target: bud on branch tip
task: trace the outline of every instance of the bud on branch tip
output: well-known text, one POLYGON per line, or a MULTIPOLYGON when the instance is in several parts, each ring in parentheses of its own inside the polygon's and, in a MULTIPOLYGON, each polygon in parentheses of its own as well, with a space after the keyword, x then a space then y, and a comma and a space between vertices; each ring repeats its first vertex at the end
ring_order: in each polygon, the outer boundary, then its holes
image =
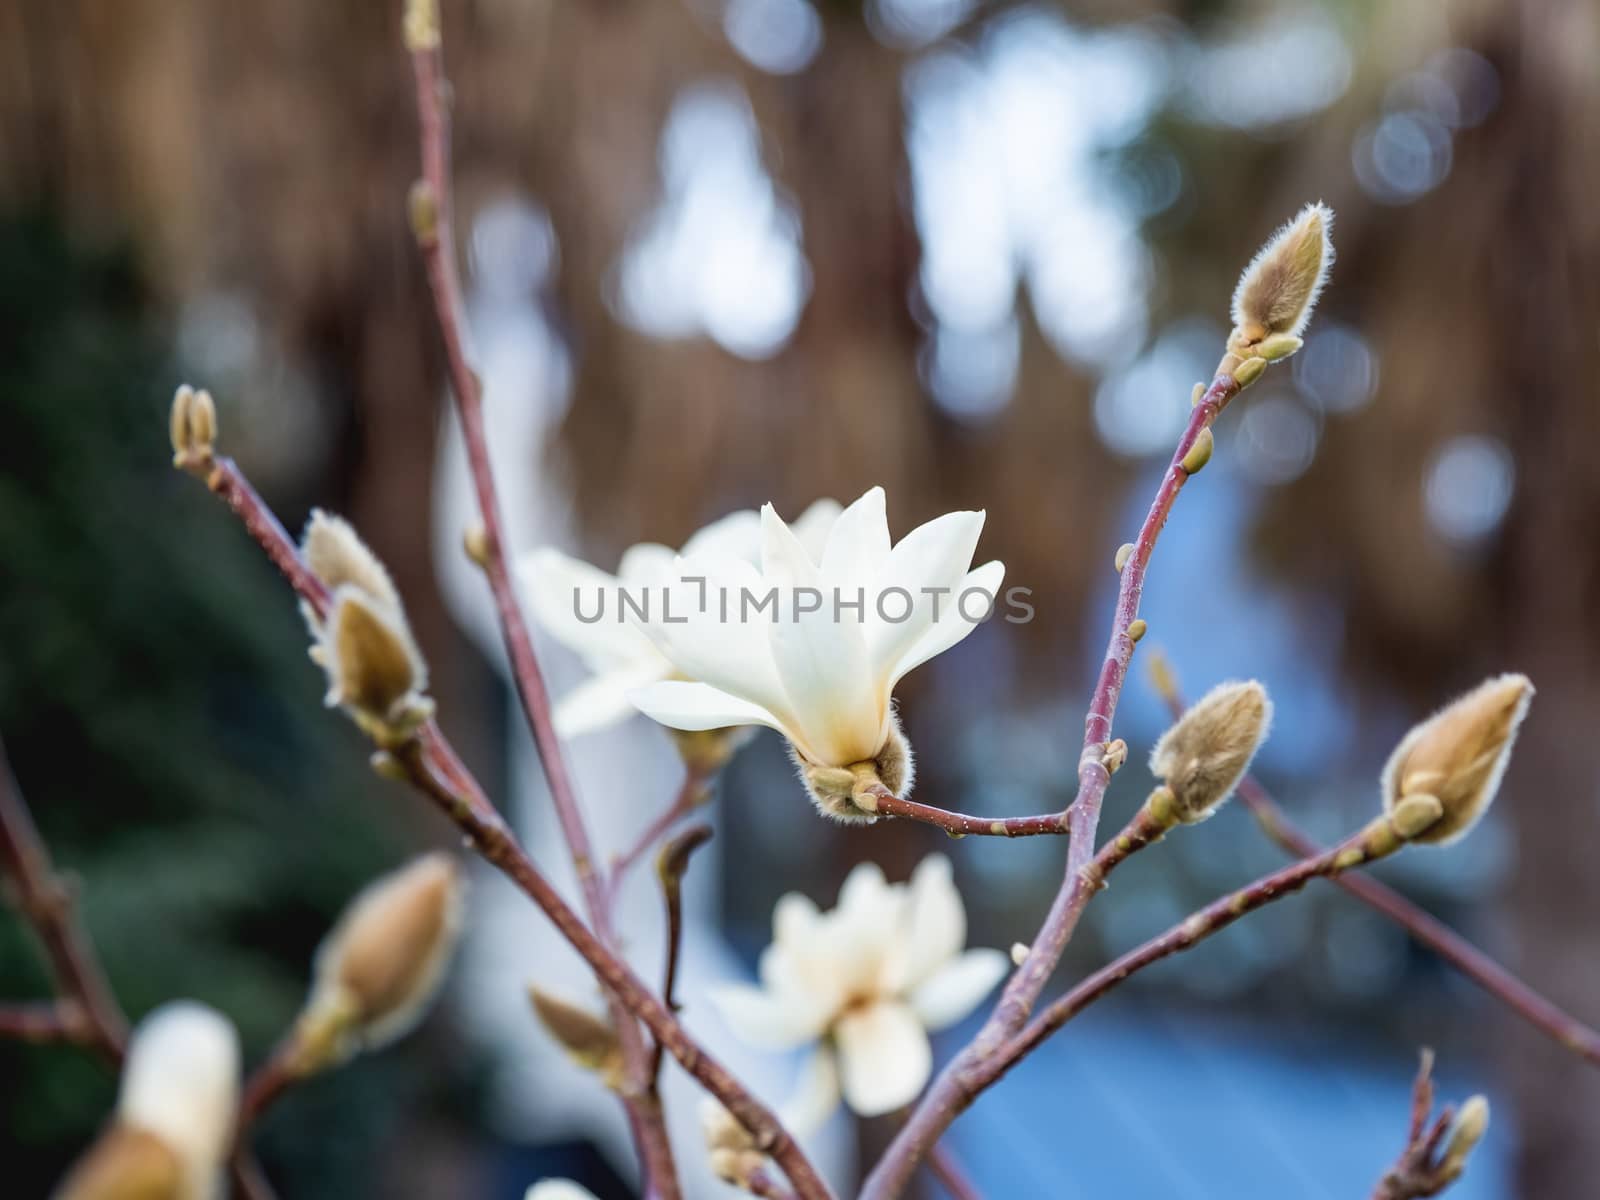
POLYGON ((1397 818, 1406 801, 1419 796, 1435 797, 1441 811, 1438 819, 1411 836, 1419 842, 1441 844, 1454 841, 1469 831, 1492 803, 1534 690, 1527 676, 1508 673, 1486 681, 1411 730, 1395 749, 1384 769, 1381 784, 1385 809, 1397 818))
POLYGON ((1151 754, 1151 771, 1171 791, 1176 819, 1188 824, 1210 816, 1230 795, 1267 732, 1273 707, 1262 684, 1252 681, 1222 683, 1189 708, 1158 741, 1151 754))
MULTIPOLYGON (((1247 347, 1259 346, 1275 334, 1297 339, 1304 329, 1327 278, 1334 256, 1330 234, 1334 214, 1321 202, 1309 204, 1264 245, 1245 270, 1233 295, 1232 312, 1236 337, 1247 347)), ((1264 359, 1292 353, 1291 343, 1284 340, 1271 343, 1264 359)))

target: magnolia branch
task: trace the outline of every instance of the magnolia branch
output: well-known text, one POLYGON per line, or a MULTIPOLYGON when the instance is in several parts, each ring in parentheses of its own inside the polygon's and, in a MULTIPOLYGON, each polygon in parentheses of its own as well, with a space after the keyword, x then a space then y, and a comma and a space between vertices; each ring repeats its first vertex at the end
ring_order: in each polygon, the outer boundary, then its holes
MULTIPOLYGON (((113 1067, 122 1065, 128 1037, 128 1023, 111 989, 91 941, 76 919, 71 890, 58 876, 12 772, 4 747, 0 744, 0 861, 14 888, 16 904, 44 946, 57 996, 55 1002, 0 1009, 0 1036, 35 1042, 58 1042, 90 1047, 113 1067)), ((249 1200, 272 1200, 273 1193, 252 1157, 241 1153, 233 1164, 238 1191, 249 1200)))
POLYGON ((89 1046, 114 1066, 121 1063, 129 1029, 89 939, 76 919, 71 889, 58 876, 14 778, 4 747, 0 744, 0 860, 14 888, 16 905, 36 934, 44 950, 58 997, 53 1016, 63 1033, 75 1031, 74 1040, 89 1046))
MULTIPOLYGON (((1500 965, 1454 930, 1381 881, 1364 874, 1335 875, 1331 881, 1395 923, 1530 1024, 1593 1065, 1600 1066, 1600 1033, 1565 1011, 1500 965)), ((1261 783, 1248 774, 1237 784, 1237 793, 1268 838, 1292 856, 1304 858, 1317 855, 1323 849, 1294 823, 1261 783)), ((1156 686, 1172 713, 1180 716, 1185 706, 1168 671, 1156 672, 1156 686)))
POLYGON ((1121 581, 1109 643, 1086 718, 1076 798, 1064 813, 1070 834, 1065 876, 1050 910, 1027 955, 980 1032, 941 1073, 866 1181, 862 1200, 887 1200, 903 1191, 917 1163, 976 1093, 967 1080, 981 1077, 989 1060, 1022 1028, 1072 936, 1086 903, 1103 884, 1103 871, 1095 865, 1095 842, 1101 807, 1111 774, 1107 760, 1113 720, 1136 642, 1132 629, 1138 614, 1145 576, 1157 541, 1181 489, 1208 457, 1212 423, 1241 387, 1232 375, 1219 372, 1199 399, 1121 571, 1121 581))
MULTIPOLYGON (((554 724, 548 692, 512 583, 506 559, 503 530, 484 426, 481 383, 467 357, 465 312, 454 244, 447 93, 438 28, 413 27, 412 18, 426 20, 423 13, 408 16, 407 39, 414 67, 423 177, 412 194, 412 218, 434 299, 484 535, 482 565, 491 589, 518 695, 534 739, 562 833, 572 859, 589 919, 601 942, 615 946, 607 894, 554 724)), ((653 1057, 631 1015, 613 999, 610 1003, 628 1078, 622 1094, 640 1151, 646 1179, 662 1200, 676 1200, 680 1193, 672 1151, 650 1067, 653 1057)))
POLYGON ((1460 1177, 1467 1159, 1487 1127, 1488 1107, 1482 1096, 1468 1098, 1458 1114, 1447 1104, 1435 1119, 1432 1114, 1434 1094, 1431 1076, 1434 1056, 1430 1050, 1424 1050, 1414 1083, 1407 1143, 1393 1165, 1383 1173, 1370 1200, 1410 1200, 1437 1195, 1460 1177))
POLYGON ((1212 902, 1173 927, 1094 972, 1035 1017, 1021 1033, 981 1064, 971 1080, 975 1091, 987 1087, 1073 1017, 1138 972, 1169 956, 1189 949, 1257 909, 1298 892, 1315 878, 1336 876, 1391 854, 1416 832, 1405 824, 1407 813, 1399 810, 1379 817, 1362 830, 1322 853, 1274 872, 1212 902))
MULTIPOLYGON (((779 1120, 699 1045, 623 961, 591 931, 531 861, 434 721, 429 721, 410 742, 379 758, 379 766, 392 767, 436 804, 468 838, 472 847, 534 901, 591 967, 601 983, 630 1012, 642 1020, 659 1043, 742 1123, 760 1148, 783 1169, 801 1200, 830 1200, 833 1194, 779 1120)), ((309 572, 288 534, 250 486, 231 458, 212 456, 192 467, 224 499, 313 613, 325 618, 329 603, 328 590, 309 572)))

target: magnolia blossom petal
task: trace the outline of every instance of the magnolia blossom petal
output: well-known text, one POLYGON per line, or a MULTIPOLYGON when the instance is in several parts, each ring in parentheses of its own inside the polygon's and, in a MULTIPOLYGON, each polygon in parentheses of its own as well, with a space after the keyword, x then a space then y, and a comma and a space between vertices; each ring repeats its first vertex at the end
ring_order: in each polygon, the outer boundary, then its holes
POLYGON ((626 667, 597 674, 571 690, 556 703, 553 716, 557 734, 566 739, 610 726, 633 716, 636 710, 630 697, 632 692, 646 685, 665 679, 672 670, 665 658, 631 667, 626 667))
POLYGON ((998 598, 1005 574, 1004 563, 992 561, 968 573, 954 596, 948 598, 948 610, 941 609, 938 621, 915 642, 894 665, 890 673, 891 685, 918 666, 964 640, 981 622, 968 619, 961 607, 961 596, 969 592, 980 592, 989 597, 989 604, 980 611, 978 597, 974 594, 965 606, 975 614, 985 614, 998 598))
POLYGON ((912 989, 926 981, 942 966, 957 955, 965 943, 967 922, 963 903, 954 883, 950 860, 942 854, 931 854, 922 860, 913 873, 909 886, 907 924, 905 978, 901 985, 912 989))
POLYGON ((932 1061, 931 1046, 922 1024, 909 1006, 895 1001, 881 1001, 843 1016, 833 1028, 841 1062, 843 1095, 851 1108, 862 1116, 887 1114, 908 1104, 918 1095, 931 1074, 932 1061))
POLYGON ((790 526, 796 537, 814 562, 821 563, 826 543, 834 524, 842 514, 842 506, 832 498, 822 498, 813 502, 790 526))
POLYGON ((801 1137, 809 1136, 823 1127, 837 1110, 841 1097, 839 1071, 836 1056, 831 1048, 821 1045, 803 1063, 792 1093, 780 1108, 778 1114, 781 1121, 791 1132, 801 1137))
POLYGON ((959 1021, 976 1008, 1005 974, 1009 966, 1009 957, 997 949, 978 948, 969 950, 944 965, 916 989, 911 998, 916 1014, 928 1030, 939 1030, 959 1021))
POLYGON ((678 559, 671 582, 644 628, 652 641, 683 677, 708 684, 761 707, 791 726, 789 706, 768 641, 769 618, 744 611, 745 598, 766 590, 756 568, 731 555, 707 553, 678 559))
POLYGON ((894 546, 878 577, 878 602, 869 604, 865 624, 874 667, 884 678, 934 625, 936 612, 940 622, 950 618, 962 582, 965 578, 986 517, 982 511, 960 511, 946 514, 919 526, 894 546))
POLYGON ((768 638, 792 715, 804 737, 798 742, 802 752, 827 765, 842 766, 876 757, 887 735, 887 693, 876 686, 859 624, 837 619, 832 597, 823 590, 817 565, 770 504, 762 509, 763 530, 762 569, 766 580, 780 589, 778 620, 767 628, 768 638), (802 613, 800 600, 808 588, 819 607, 802 613))
POLYGON ((708 994, 735 1034, 742 1040, 757 1047, 780 1050, 793 1048, 817 1038, 831 1015, 809 1002, 805 994, 770 992, 746 985, 725 985, 710 990, 708 994))
POLYGON ((670 548, 659 543, 640 543, 632 546, 622 554, 618 569, 618 578, 626 585, 632 587, 661 585, 672 577, 672 569, 678 554, 670 548))
POLYGON ((686 557, 709 553, 727 554, 740 558, 754 566, 759 564, 760 544, 760 516, 754 509, 745 509, 728 514, 697 532, 685 544, 681 552, 686 557))
POLYGON ((518 576, 536 620, 559 642, 580 654, 592 666, 603 667, 649 655, 653 652, 647 637, 620 616, 619 601, 620 582, 616 577, 550 547, 535 550, 518 565, 518 576))
POLYGON ((564 1179, 548 1179, 534 1185, 526 1192, 524 1200, 597 1200, 593 1193, 572 1181, 564 1179))
POLYGON ((836 908, 827 916, 826 951, 844 996, 885 993, 897 990, 904 978, 907 949, 903 917, 908 891, 903 885, 890 885, 876 863, 864 862, 855 866, 841 887, 836 908))
POLYGON ((636 689, 629 694, 629 700, 640 711, 663 725, 686 731, 697 731, 745 725, 759 725, 784 731, 784 727, 777 717, 760 706, 725 692, 708 684, 678 680, 665 680, 636 689))
POLYGON ((846 599, 854 599, 853 591, 870 581, 886 561, 891 549, 884 488, 873 487, 843 511, 833 525, 821 557, 822 574, 832 588, 846 589, 852 593, 846 599))

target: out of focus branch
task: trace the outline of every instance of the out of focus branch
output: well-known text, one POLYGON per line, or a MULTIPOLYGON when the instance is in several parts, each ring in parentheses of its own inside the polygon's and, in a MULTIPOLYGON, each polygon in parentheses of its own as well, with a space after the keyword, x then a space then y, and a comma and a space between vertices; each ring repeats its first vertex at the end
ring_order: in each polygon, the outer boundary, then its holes
POLYGON ((79 1040, 93 1048, 113 1066, 120 1065, 127 1040, 128 1024, 109 986, 91 942, 77 921, 70 887, 57 875, 15 779, 3 749, 0 745, 0 859, 14 888, 16 905, 35 932, 45 952, 58 996, 56 1015, 63 1027, 77 1030, 79 1040))
MULTIPOLYGON (((1332 882, 1402 927, 1414 940, 1428 947, 1520 1017, 1592 1065, 1600 1067, 1600 1033, 1553 1003, 1432 915, 1380 881, 1364 874, 1334 875, 1332 882)), ((1291 855, 1304 858, 1321 852, 1316 842, 1295 825, 1262 784, 1247 774, 1240 782, 1236 792, 1268 837, 1291 855)), ((1176 716, 1186 708, 1172 672, 1164 666, 1151 672, 1158 692, 1176 716)))
MULTIPOLYGON (((482 565, 490 585, 517 692, 535 742, 562 833, 573 862, 590 922, 602 943, 616 946, 605 888, 554 724, 548 691, 514 589, 506 557, 503 529, 484 425, 481 381, 468 360, 466 319, 454 242, 447 79, 444 74, 436 0, 409 0, 405 30, 415 76, 422 174, 411 197, 412 222, 432 291, 484 535, 482 565)), ((649 1076, 651 1053, 636 1022, 615 997, 609 999, 628 1078, 620 1094, 627 1107, 649 1186, 662 1200, 676 1200, 680 1193, 671 1146, 649 1076)))
POLYGON ((928 1168, 952 1200, 982 1200, 981 1194, 960 1164, 946 1148, 936 1143, 928 1154, 928 1168))
POLYGON ((1471 1152, 1487 1126, 1487 1106, 1482 1097, 1474 1097, 1464 1104, 1459 1115, 1448 1104, 1436 1118, 1432 1118, 1434 1092, 1431 1077, 1434 1054, 1425 1048, 1414 1083, 1407 1143, 1394 1164, 1385 1172, 1373 1191, 1371 1200, 1412 1200, 1439 1195, 1461 1176, 1471 1152))

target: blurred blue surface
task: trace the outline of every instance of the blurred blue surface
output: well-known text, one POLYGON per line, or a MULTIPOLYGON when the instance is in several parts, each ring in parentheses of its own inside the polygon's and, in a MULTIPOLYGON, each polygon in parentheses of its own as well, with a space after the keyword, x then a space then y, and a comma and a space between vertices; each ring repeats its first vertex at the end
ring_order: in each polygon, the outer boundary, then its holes
MULTIPOLYGON (((994 1200, 1074 1200, 1078 1197, 1169 1198, 1176 1200, 1363 1200, 1402 1147, 1408 1122, 1414 1059, 1317 1032, 1183 1019, 1157 1008, 1119 1002, 1117 1012, 1089 1010, 1023 1063, 954 1126, 950 1141, 984 1195, 994 1200)), ((1513 1195, 1509 1155, 1514 1134, 1502 1117, 1507 1109, 1489 1092, 1495 1118, 1463 1177, 1448 1193, 1452 1200, 1506 1200, 1513 1195)), ((1483 1087, 1486 1070, 1461 1061, 1440 1063, 1435 1077, 1438 1102, 1458 1102, 1483 1087)))

